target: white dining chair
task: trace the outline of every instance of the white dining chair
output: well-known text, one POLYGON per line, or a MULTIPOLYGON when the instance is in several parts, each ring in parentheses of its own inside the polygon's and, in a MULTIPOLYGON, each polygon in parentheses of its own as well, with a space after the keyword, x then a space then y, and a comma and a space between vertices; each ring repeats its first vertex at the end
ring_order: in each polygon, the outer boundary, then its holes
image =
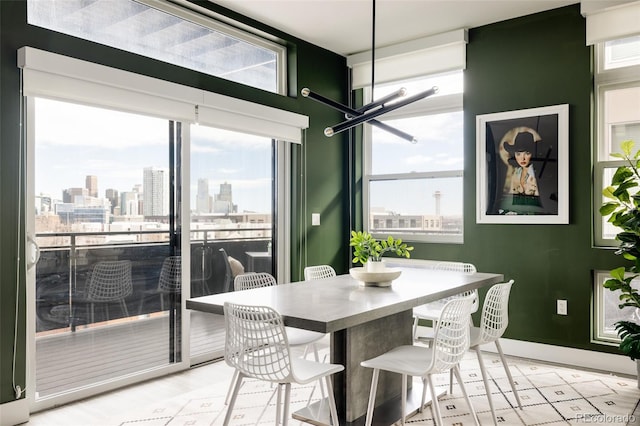
POLYGON ((480 348, 483 345, 494 342, 497 349, 511 387, 519 408, 522 409, 522 404, 505 357, 500 344, 499 339, 504 333, 508 325, 508 306, 510 293, 514 280, 508 282, 493 285, 488 291, 485 297, 480 325, 479 327, 472 327, 470 333, 470 348, 476 351, 486 392, 494 422, 498 422, 496 415, 486 370, 480 348))
POLYGON ((327 387, 331 421, 332 425, 338 425, 337 411, 330 376, 345 369, 343 365, 317 362, 291 356, 288 338, 281 315, 271 307, 242 305, 225 302, 224 311, 226 337, 225 342, 225 362, 237 371, 238 375, 223 424, 228 426, 243 378, 252 378, 277 384, 277 393, 276 424, 288 425, 291 384, 306 384, 324 378, 327 387), (284 408, 281 416, 282 389, 284 387, 284 408))
POLYGON ((329 265, 316 265, 312 266, 308 266, 304 268, 304 280, 312 280, 326 278, 331 277, 335 277, 336 275, 334 268, 329 265))
POLYGON ((454 373, 476 423, 479 424, 477 416, 474 410, 460 375, 459 363, 469 348, 470 338, 470 318, 473 296, 468 296, 451 300, 444 305, 435 328, 434 340, 429 347, 418 345, 406 345, 400 346, 374 358, 361 362, 361 366, 373 369, 372 381, 366 417, 366 426, 370 426, 372 422, 378 378, 380 370, 402 374, 402 386, 401 397, 402 403, 401 424, 405 425, 407 392, 407 376, 421 377, 423 381, 423 388, 420 412, 426 403, 426 388, 429 387, 432 398, 431 410, 437 425, 442 425, 442 419, 432 375, 450 370, 454 373))
MULTIPOLYGON (((290 347, 300 347, 304 348, 302 358, 306 358, 310 348, 313 352, 315 361, 320 362, 319 354, 316 343, 324 338, 327 334, 318 332, 291 327, 285 327, 287 335, 288 341, 290 347)), ((271 286, 277 285, 276 279, 270 274, 266 272, 252 272, 236 276, 234 280, 234 290, 239 291, 271 286)), ((238 378, 238 371, 236 371, 231 382, 225 403, 228 404, 230 399, 232 390, 238 378)), ((324 387, 320 384, 321 397, 325 397, 324 387)))
MULTIPOLYGON (((421 338, 417 335, 419 320, 428 320, 435 324, 445 303, 455 297, 461 297, 473 295, 474 299, 471 313, 478 311, 478 294, 477 290, 472 290, 461 294, 415 307, 413 309, 414 322, 413 327, 413 336, 415 341, 421 338)), ((476 268, 473 264, 460 262, 439 262, 433 266, 434 270, 458 272, 468 274, 472 274, 477 272, 476 268)))

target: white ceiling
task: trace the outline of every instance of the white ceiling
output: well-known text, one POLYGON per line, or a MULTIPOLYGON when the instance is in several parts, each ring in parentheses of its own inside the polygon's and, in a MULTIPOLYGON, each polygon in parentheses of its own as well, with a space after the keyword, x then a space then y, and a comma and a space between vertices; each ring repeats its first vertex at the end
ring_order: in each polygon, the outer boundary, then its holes
MULTIPOLYGON (((332 51, 346 56, 350 54, 370 50, 372 39, 372 0, 210 0, 225 7, 302 39, 332 51)), ((390 0, 376 0, 376 47, 381 47, 461 28, 471 28, 577 3, 577 0, 390 0)))

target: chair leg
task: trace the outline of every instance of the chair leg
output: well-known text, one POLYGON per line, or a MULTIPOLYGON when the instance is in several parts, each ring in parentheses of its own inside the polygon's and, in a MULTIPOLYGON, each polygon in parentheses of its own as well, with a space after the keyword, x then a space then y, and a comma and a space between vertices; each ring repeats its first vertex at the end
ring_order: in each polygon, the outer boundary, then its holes
POLYGON ((282 420, 281 416, 282 398, 282 386, 281 384, 277 384, 277 390, 276 411, 276 425, 280 425, 282 420))
POLYGON ((326 376, 325 378, 328 396, 329 406, 330 407, 331 423, 332 425, 339 426, 339 421, 337 413, 337 408, 331 380, 331 376, 326 376))
POLYGON ((401 425, 405 425, 406 413, 407 391, 407 375, 403 373, 402 378, 401 403, 402 403, 401 410, 401 425))
POLYGON ((426 396, 427 386, 426 378, 422 377, 423 390, 422 393, 421 404, 419 408, 419 412, 423 412, 424 407, 426 403, 426 396))
POLYGON ((495 340, 495 344, 497 348, 499 354, 504 368, 508 378, 511 387, 517 402, 519 408, 522 410, 522 404, 514 382, 508 366, 507 361, 502 350, 499 340, 495 340))
POLYGON ((432 378, 431 374, 427 374, 426 380, 429 386, 432 398, 431 409, 432 407, 432 413, 434 417, 434 423, 436 426, 440 425, 441 426, 443 423, 442 419, 438 400, 434 384, 432 378))
POLYGON ((128 309, 124 300, 125 299, 121 299, 120 302, 121 307, 124 314, 125 314, 125 318, 128 318, 129 316, 128 309))
POLYGON ((497 426, 497 419, 494 406, 493 401, 491 394, 491 390, 489 384, 488 376, 485 367, 482 355, 479 346, 475 346, 474 350, 475 349, 483 380, 484 385, 493 419, 494 422, 497 426))
POLYGON ((243 375, 239 373, 237 378, 235 384, 232 395, 231 400, 228 406, 223 425, 226 426, 228 425, 231 418, 232 411, 236 401, 239 390, 242 384, 243 375))
POLYGON ((449 394, 452 395, 453 393, 453 377, 454 379, 453 369, 450 369, 449 380, 449 394))
POLYGON ((455 365, 451 370, 454 374, 469 407, 470 411, 474 418, 475 424, 478 426, 480 425, 479 420, 475 411, 473 407, 463 382, 458 365, 455 365))
POLYGON ((372 424, 373 411, 374 411, 376 393, 379 375, 379 369, 374 369, 373 372, 372 381, 367 409, 366 419, 365 426, 371 426, 372 424))
POLYGON ((236 381, 238 380, 239 372, 238 370, 235 370, 228 390, 226 399, 225 400, 225 405, 228 405, 234 388, 236 381))
POLYGON ((287 426, 288 424, 289 416, 289 412, 291 388, 291 383, 287 383, 285 386, 285 397, 284 401, 283 418, 283 426, 287 426))
POLYGON ((413 330, 413 339, 414 341, 417 340, 417 329, 419 320, 417 316, 414 316, 413 330))
MULTIPOLYGON (((311 344, 313 350, 315 361, 319 363, 320 361, 317 345, 314 343, 311 344)), ((320 388, 322 400, 326 397, 324 389, 324 387, 322 384, 322 379, 318 380, 318 384, 320 388)))

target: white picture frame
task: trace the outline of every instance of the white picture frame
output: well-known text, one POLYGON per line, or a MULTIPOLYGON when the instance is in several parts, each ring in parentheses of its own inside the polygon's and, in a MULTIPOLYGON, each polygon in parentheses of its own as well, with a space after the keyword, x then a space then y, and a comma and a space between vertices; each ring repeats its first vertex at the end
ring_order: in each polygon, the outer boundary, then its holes
POLYGON ((569 104, 558 105, 521 110, 478 115, 476 119, 477 158, 476 171, 476 222, 480 224, 569 224, 568 150, 569 138, 568 126, 569 104))

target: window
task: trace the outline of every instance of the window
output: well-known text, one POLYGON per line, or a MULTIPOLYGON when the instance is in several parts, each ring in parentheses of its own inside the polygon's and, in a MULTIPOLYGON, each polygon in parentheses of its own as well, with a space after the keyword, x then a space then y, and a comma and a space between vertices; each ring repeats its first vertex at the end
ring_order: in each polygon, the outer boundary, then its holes
POLYGON ((89 2, 82 0, 51 1, 45 0, 28 0, 28 23, 176 65, 276 93, 283 93, 285 48, 279 45, 198 14, 165 2, 151 2, 147 5, 145 0, 101 0, 89 2))
POLYGON ((631 139, 640 147, 640 36, 603 43, 596 45, 597 70, 596 75, 596 91, 597 129, 595 157, 595 187, 594 202, 595 242, 597 246, 617 246, 615 236, 618 231, 599 214, 599 208, 603 201, 602 189, 608 186, 615 171, 622 163, 609 155, 620 151, 620 142, 631 139))
MULTIPOLYGON (((602 343, 618 344, 620 340, 615 329, 615 323, 618 321, 639 321, 638 312, 631 307, 619 308, 620 300, 619 301, 620 291, 612 291, 603 287, 604 282, 610 278, 609 271, 595 271, 594 278, 594 326, 592 332, 592 341, 602 343)), ((638 288, 640 284, 636 278, 632 283, 634 288, 638 288)))
MULTIPOLYGON (((594 238, 596 246, 605 247, 616 247, 619 243, 614 237, 620 231, 599 214, 599 208, 604 201, 601 190, 610 184, 613 174, 622 163, 609 155, 621 151, 619 143, 630 139, 636 141, 636 147, 640 149, 640 36, 610 41, 596 45, 596 66, 595 85, 597 118, 594 157, 594 238)), ((629 309, 620 310, 618 297, 616 293, 602 287, 603 283, 609 276, 608 272, 598 271, 594 274, 593 323, 593 341, 601 343, 616 343, 620 341, 614 328, 615 321, 629 319, 634 312, 629 309)))
POLYGON ((461 243, 463 235, 463 144, 462 71, 413 80, 376 86, 374 98, 379 98, 405 86, 410 96, 435 86, 439 88, 438 94, 382 116, 380 120, 417 138, 417 144, 410 143, 376 127, 367 126, 364 181, 365 185, 365 223, 370 233, 384 235, 393 234, 410 241, 441 242, 461 243))

